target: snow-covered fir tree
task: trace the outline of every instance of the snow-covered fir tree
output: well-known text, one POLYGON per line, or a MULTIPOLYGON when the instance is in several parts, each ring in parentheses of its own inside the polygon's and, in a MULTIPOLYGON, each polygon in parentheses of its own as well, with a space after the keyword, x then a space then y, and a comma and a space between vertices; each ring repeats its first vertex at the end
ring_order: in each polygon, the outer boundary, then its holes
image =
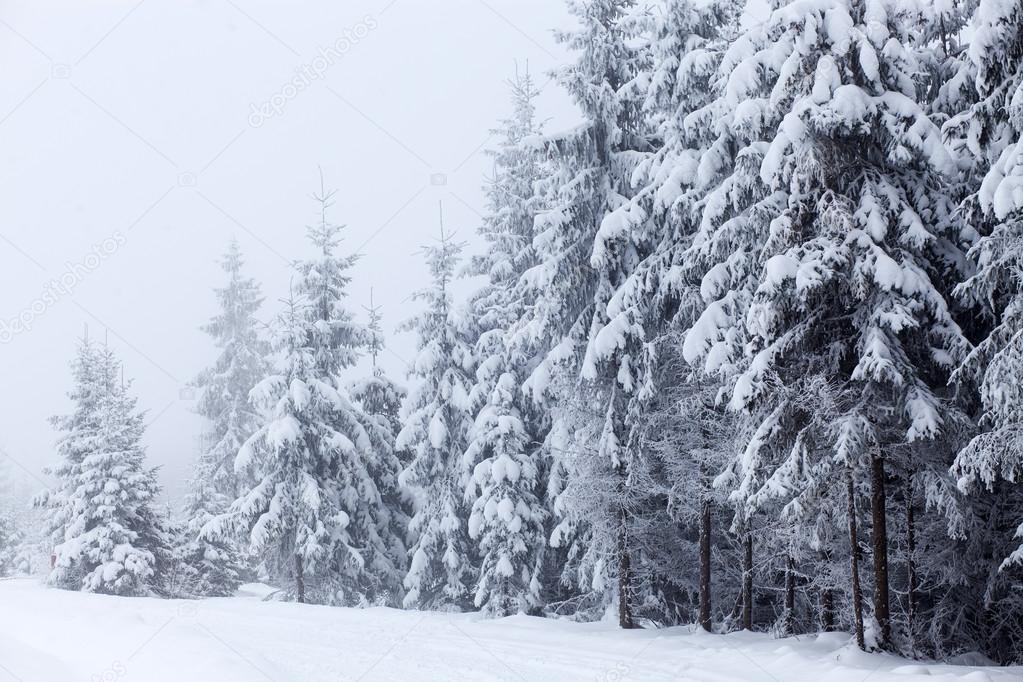
POLYGON ((476 381, 470 394, 476 417, 464 459, 473 474, 465 497, 471 508, 468 533, 480 548, 479 578, 475 588, 474 606, 493 616, 536 611, 543 605, 542 576, 547 538, 545 523, 547 513, 542 498, 543 463, 538 445, 545 425, 541 415, 526 401, 520 385, 536 360, 531 347, 508 343, 507 330, 521 317, 527 303, 517 285, 523 273, 535 264, 532 245, 534 220, 538 209, 534 186, 539 177, 542 157, 534 103, 538 91, 529 72, 517 74, 510 84, 514 111, 493 134, 499 139, 498 147, 490 152, 494 159, 494 175, 484 188, 489 204, 480 233, 486 241, 486 251, 469 262, 468 274, 485 277, 485 285, 470 299, 469 312, 475 329, 476 381))
MULTIPOLYGON (((19 575, 32 575, 43 564, 39 544, 40 526, 39 510, 33 508, 32 501, 36 486, 27 471, 0 448, 0 576, 19 575)), ((46 552, 50 548, 47 542, 46 552)))
MULTIPOLYGON (((380 306, 374 305, 371 291, 370 306, 366 308, 368 318, 366 329, 369 335, 369 340, 366 350, 370 357, 371 373, 369 377, 357 379, 349 385, 352 396, 368 415, 372 415, 381 421, 381 425, 390 432, 392 449, 394 438, 401 428, 401 406, 408 392, 405 387, 388 377, 379 359, 380 355, 386 348, 382 324, 382 315, 380 306)), ((407 453, 395 453, 400 458, 407 453)))
MULTIPOLYGON (((961 491, 971 494, 976 513, 985 521, 973 539, 982 543, 976 556, 991 557, 995 565, 986 566, 982 623, 1008 623, 1003 614, 1019 613, 1023 606, 1015 586, 1023 573, 1023 410, 1023 342, 1023 286, 1019 277, 1023 263, 1023 202, 1020 190, 1023 166, 1023 17, 1019 3, 981 0, 976 13, 970 45, 962 57, 958 80, 951 80, 948 90, 965 89, 966 106, 944 126, 951 145, 964 160, 963 184, 971 190, 964 199, 961 211, 980 234, 968 254, 975 271, 956 288, 959 299, 979 312, 979 340, 958 372, 962 382, 979 386, 982 431, 958 454, 953 467, 961 491)), ((983 646, 989 651, 1002 647, 1019 657, 1019 628, 995 628, 977 639, 988 640, 983 646)))
POLYGON ((182 575, 178 576, 179 591, 184 596, 231 596, 241 583, 245 570, 243 558, 232 537, 209 537, 202 534, 202 530, 206 524, 227 510, 233 499, 228 499, 214 484, 217 479, 214 459, 200 456, 188 486, 188 492, 182 510, 183 523, 171 534, 176 537, 174 548, 179 571, 182 575))
POLYGON ((74 403, 73 414, 54 418, 53 423, 63 433, 57 447, 62 461, 53 471, 59 487, 41 496, 53 545, 54 564, 48 582, 61 588, 121 595, 145 595, 159 589, 158 568, 170 558, 165 527, 154 506, 159 489, 154 470, 145 468, 145 453, 141 440, 144 430, 144 414, 136 409, 136 399, 129 394, 130 383, 120 377, 120 364, 110 349, 82 340, 73 367, 75 386, 69 395, 74 403))
MULTIPOLYGON (((676 367, 678 339, 698 310, 698 280, 686 251, 695 231, 696 165, 707 135, 691 118, 713 97, 712 80, 725 44, 719 33, 736 10, 734 1, 708 3, 672 2, 632 15, 633 44, 644 45, 641 62, 631 82, 619 89, 625 123, 636 142, 612 167, 625 177, 596 234, 591 265, 602 276, 603 300, 595 312, 583 367, 584 377, 613 379, 618 395, 612 422, 605 422, 605 433, 619 432, 613 441, 628 458, 626 515, 630 520, 629 541, 640 558, 632 569, 633 600, 649 617, 666 617, 685 596, 676 593, 684 583, 670 564, 681 547, 664 539, 672 536, 672 518, 693 518, 677 501, 677 481, 670 480, 687 466, 663 447, 669 439, 663 434, 649 432, 675 423, 679 413, 688 414, 694 397, 709 390, 697 374, 676 367), (675 382, 694 383, 691 391, 675 382), (658 396, 663 387, 674 397, 658 396)), ((700 553, 703 569, 709 568, 709 552, 700 553)), ((702 440, 716 442, 717 436, 708 432, 702 440)), ((700 523, 709 522, 709 515, 699 512, 700 523)), ((706 490, 694 500, 704 497, 710 505, 710 494, 706 490)), ((710 530, 701 524, 700 534, 709 537, 710 530)), ((730 420, 720 417, 722 429, 730 420)), ((709 615, 701 621, 709 628, 709 615)))
POLYGON ((227 283, 214 290, 220 309, 202 329, 213 339, 220 352, 213 365, 195 379, 194 384, 200 392, 197 412, 208 420, 210 428, 204 439, 209 445, 203 449, 197 473, 209 479, 204 481, 215 495, 208 512, 219 513, 233 500, 239 490, 234 461, 240 447, 254 431, 261 417, 248 400, 249 392, 266 373, 268 348, 261 336, 256 315, 263 301, 259 284, 243 274, 244 260, 237 240, 232 239, 220 264, 227 277, 227 283))
MULTIPOLYGON (((369 337, 367 349, 371 362, 371 375, 354 380, 348 385, 351 397, 367 416, 367 431, 371 439, 373 452, 369 466, 381 494, 382 529, 386 532, 388 550, 395 567, 404 567, 407 562, 407 547, 406 540, 409 518, 410 500, 406 492, 398 483, 398 476, 407 463, 408 453, 395 448, 396 437, 401 428, 400 415, 402 404, 407 395, 407 389, 388 377, 379 361, 379 355, 385 348, 380 307, 373 304, 371 289, 370 306, 366 309, 369 317, 366 327, 369 337)), ((392 595, 390 601, 395 602, 398 595, 392 595)))
POLYGON ((556 74, 583 113, 584 123, 572 131, 546 139, 549 160, 538 188, 544 209, 537 218, 534 244, 538 264, 524 274, 523 285, 537 297, 517 327, 539 351, 543 359, 525 383, 532 398, 541 404, 555 400, 564 408, 557 411, 546 446, 555 458, 548 490, 558 521, 551 543, 568 551, 562 579, 584 592, 585 611, 595 616, 617 601, 622 627, 633 626, 630 601, 633 588, 630 539, 630 468, 635 452, 627 419, 631 392, 636 385, 632 360, 639 352, 633 343, 628 348, 617 345, 622 334, 600 334, 608 326, 607 306, 638 257, 629 239, 619 243, 604 233, 623 224, 616 210, 626 205, 632 193, 631 177, 637 162, 652 148, 641 113, 648 57, 643 30, 647 22, 631 1, 590 0, 568 3, 580 26, 576 31, 557 34, 560 40, 579 54, 576 62, 556 74), (571 443, 559 437, 572 433, 571 443))
POLYGON ((0 512, 0 577, 5 577, 21 573, 27 573, 28 566, 21 560, 23 557, 21 549, 25 540, 25 534, 17 527, 13 515, 5 512, 0 512))
POLYGON ((237 528, 246 532, 251 552, 264 558, 272 578, 287 582, 296 600, 353 605, 396 600, 400 590, 400 572, 395 562, 390 513, 384 506, 380 487, 391 479, 381 477, 369 429, 375 424, 351 399, 340 374, 353 365, 369 339, 365 328, 355 322, 345 306, 350 268, 356 257, 337 255, 343 227, 330 222, 327 216, 334 194, 321 189, 314 197, 319 205, 319 221, 307 229, 316 257, 296 264, 297 279, 293 294, 279 320, 274 349, 283 357, 281 367, 257 384, 250 397, 267 418, 241 448, 234 466, 254 481, 227 511, 206 524, 201 535, 214 540, 237 528))
POLYGON ((942 393, 946 379, 966 344, 947 302, 947 284, 962 274, 961 232, 954 219, 949 184, 955 169, 937 128, 919 101, 929 84, 921 81, 915 35, 927 19, 917 12, 888 13, 880 3, 779 2, 764 23, 756 23, 732 42, 720 65, 720 91, 706 115, 718 137, 701 156, 698 172, 704 193, 700 230, 691 253, 707 267, 701 290, 707 306, 686 340, 688 357, 723 375, 731 391, 730 406, 751 418, 747 446, 722 481, 731 488, 740 523, 748 529, 766 491, 798 487, 807 462, 801 442, 808 417, 800 409, 798 383, 817 376, 838 386, 840 409, 831 438, 832 451, 856 479, 870 478, 874 609, 878 644, 888 647, 891 636, 885 482, 896 466, 895 449, 900 443, 934 439, 954 414, 942 393))
MULTIPOLYGON (((977 271, 957 288, 960 297, 982 309, 991 321, 991 330, 969 355, 964 370, 978 374, 985 421, 991 428, 975 438, 957 459, 956 466, 964 490, 975 482, 991 488, 1000 480, 1023 484, 1023 334, 1023 286, 1018 275, 1023 267, 1023 198, 1019 189, 1023 173, 1023 22, 1018 4, 986 1, 980 3, 977 31, 970 46, 969 58, 976 75, 975 84, 979 101, 948 126, 961 129, 967 149, 977 155, 974 168, 985 173, 977 191, 965 201, 984 233, 968 253, 977 271)), ((1023 545, 1006 558, 1006 563, 1023 563, 1023 545)))
POLYGON ((475 358, 464 327, 466 321, 454 312, 450 286, 463 245, 444 232, 443 220, 439 242, 422 247, 433 285, 412 295, 426 309, 403 325, 400 329, 416 333, 419 350, 410 373, 420 383, 410 394, 402 409, 403 427, 397 438, 396 448, 411 452, 411 460, 400 476, 400 482, 412 497, 413 511, 409 526, 410 564, 403 583, 407 591, 404 602, 407 607, 464 609, 472 604, 472 586, 476 581, 476 553, 470 541, 468 524, 469 510, 464 497, 471 475, 463 461, 473 421, 470 398, 475 358))
POLYGON ((213 366, 201 373, 193 383, 201 391, 197 412, 208 420, 209 430, 200 440, 204 445, 195 465, 184 507, 184 545, 178 550, 182 560, 193 571, 192 588, 195 595, 228 596, 238 586, 244 567, 238 550, 228 538, 208 539, 199 536, 202 527, 214 516, 224 513, 242 489, 234 466, 238 451, 259 424, 260 416, 249 400, 249 392, 265 374, 269 348, 261 336, 255 316, 262 302, 259 285, 256 281, 243 275, 244 262, 238 242, 232 239, 220 264, 228 279, 224 286, 215 290, 220 310, 202 329, 213 338, 220 352, 213 366))

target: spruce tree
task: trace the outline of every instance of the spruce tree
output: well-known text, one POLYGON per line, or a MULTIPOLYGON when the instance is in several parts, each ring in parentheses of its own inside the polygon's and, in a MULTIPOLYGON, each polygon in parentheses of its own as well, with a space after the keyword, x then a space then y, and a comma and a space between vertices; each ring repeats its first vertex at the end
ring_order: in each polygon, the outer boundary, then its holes
POLYGON ((267 411, 268 418, 240 449, 235 466, 256 482, 232 503, 228 511, 206 522, 200 537, 217 542, 236 529, 245 533, 248 551, 263 561, 270 578, 281 583, 287 581, 291 595, 300 603, 332 600, 333 587, 330 568, 333 537, 345 531, 350 520, 340 508, 332 473, 335 445, 354 443, 332 429, 335 393, 316 371, 302 301, 291 298, 276 324, 274 348, 285 356, 280 371, 265 378, 253 389, 253 400, 257 407, 267 411))
MULTIPOLYGON (((616 395, 607 414, 613 421, 606 433, 617 433, 613 441, 628 457, 624 504, 630 543, 647 558, 633 567, 633 601, 643 604, 644 615, 663 617, 673 611, 673 604, 687 597, 679 591, 684 579, 674 575, 673 555, 687 550, 670 541, 672 517, 694 519, 685 504, 690 501, 698 507, 704 551, 700 555, 704 603, 702 623, 709 628, 709 546, 712 493, 704 486, 697 498, 677 498, 677 474, 703 468, 707 462, 691 468, 678 459, 685 454, 669 452, 672 437, 658 432, 701 403, 710 389, 698 372, 682 371, 677 364, 679 337, 700 309, 698 278, 686 253, 696 228, 694 205, 698 200, 696 165, 708 134, 693 119, 712 97, 714 73, 724 48, 719 32, 736 11, 735 3, 727 1, 708 3, 672 2, 652 14, 635 13, 629 18, 635 42, 649 41, 645 50, 637 53, 634 79, 619 89, 624 111, 635 112, 625 119, 635 141, 614 165, 625 169, 616 204, 611 201, 595 238, 591 264, 601 278, 604 293, 594 315, 583 366, 583 377, 613 379, 616 395)), ((702 454, 723 439, 715 433, 704 433, 699 439, 702 454)), ((718 415, 722 430, 730 427, 726 415, 718 415)))
POLYGON ((355 605, 397 598, 400 576, 394 561, 389 511, 384 508, 370 429, 374 422, 353 402, 340 375, 353 365, 369 339, 365 328, 355 322, 344 304, 355 256, 338 256, 343 227, 330 222, 327 217, 334 195, 321 187, 320 193, 313 195, 319 206, 319 221, 307 229, 316 257, 296 263, 296 289, 279 319, 274 349, 283 357, 282 366, 257 384, 250 396, 267 418, 241 448, 234 466, 254 480, 226 512, 206 523, 201 536, 215 540, 238 528, 247 533, 250 551, 265 558, 272 577, 290 582, 295 600, 355 605))
MULTIPOLYGON (((984 233, 968 253, 977 270, 957 288, 957 294, 966 302, 979 308, 990 322, 990 330, 966 360, 960 374, 977 377, 984 412, 983 420, 990 428, 978 436, 961 452, 954 465, 964 491, 978 483, 992 490, 999 480, 1023 484, 1023 341, 1023 285, 1017 276, 1023 266, 1023 232, 1020 227, 1023 205, 1019 189, 1023 171, 1023 126, 1018 115, 1020 106, 1013 99, 1023 79, 1023 34, 1018 6, 981 1, 978 14, 980 22, 968 55, 974 73, 977 102, 947 126, 950 131, 962 134, 966 148, 976 154, 972 168, 983 179, 976 191, 965 199, 964 206, 984 233)), ((1005 559, 1007 564, 1023 563, 1023 544, 1005 559)))
POLYGON ((23 556, 20 550, 25 540, 24 533, 17 527, 13 515, 6 512, 0 511, 0 577, 6 577, 21 572, 26 572, 27 567, 21 560, 23 556))
POLYGON ((202 528, 218 515, 226 511, 233 499, 229 499, 213 484, 218 478, 213 459, 201 457, 188 484, 188 491, 182 511, 184 521, 174 534, 177 569, 184 574, 180 579, 182 596, 215 597, 232 596, 240 585, 246 569, 240 552, 232 538, 213 538, 202 535, 202 528))
POLYGON ((159 490, 154 471, 146 468, 141 440, 144 430, 144 414, 136 410, 136 400, 127 392, 130 387, 119 375, 120 365, 109 347, 96 347, 83 339, 73 368, 77 385, 70 395, 76 406, 72 415, 54 418, 54 423, 64 434, 57 446, 63 460, 54 471, 60 486, 41 500, 46 509, 55 560, 48 582, 61 588, 121 595, 147 595, 158 588, 157 568, 170 557, 164 523, 153 506, 159 490))
POLYGON ((536 263, 532 245, 534 220, 538 209, 534 186, 540 175, 539 125, 535 119, 536 86, 528 73, 518 74, 511 83, 513 114, 493 133, 501 142, 491 154, 494 158, 494 176, 485 187, 489 207, 479 232, 486 241, 486 252, 470 261, 469 274, 487 278, 469 302, 478 365, 471 397, 476 417, 464 460, 473 473, 465 498, 471 509, 468 528, 470 537, 479 544, 481 559, 474 604, 488 614, 499 616, 538 610, 542 604, 542 570, 547 542, 545 523, 547 515, 541 496, 544 469, 537 443, 545 426, 539 413, 525 399, 520 387, 534 359, 531 347, 509 342, 507 331, 523 314, 528 303, 517 286, 522 275, 536 263))
POLYGON ((419 381, 419 386, 411 393, 403 408, 403 427, 397 438, 396 448, 411 451, 411 460, 400 476, 400 484, 409 491, 413 501, 413 513, 409 524, 410 562, 404 585, 407 591, 404 601, 406 607, 465 609, 471 604, 471 586, 476 580, 475 554, 468 533, 469 510, 464 500, 470 474, 463 460, 472 424, 470 397, 472 372, 475 364, 472 350, 467 341, 463 321, 454 313, 450 286, 463 245, 444 232, 442 224, 440 241, 422 248, 433 285, 414 294, 414 299, 425 303, 425 310, 402 325, 401 330, 416 332, 419 350, 411 372, 419 381))
POLYGON ((884 13, 879 5, 867 2, 846 5, 780 3, 765 23, 753 25, 734 40, 722 58, 720 91, 703 116, 718 137, 701 156, 698 172, 706 195, 692 255, 707 268, 702 287, 705 309, 687 337, 687 353, 727 379, 731 406, 751 419, 746 449, 730 471, 733 496, 745 527, 758 512, 764 486, 778 486, 778 476, 802 470, 800 441, 810 423, 800 403, 801 385, 818 377, 837 388, 839 409, 828 444, 856 481, 869 480, 875 617, 881 647, 891 645, 887 520, 888 478, 897 469, 900 443, 933 440, 957 417, 942 392, 950 371, 966 345, 947 303, 947 284, 962 274, 961 238, 948 190, 954 167, 937 128, 920 102, 929 84, 920 79, 914 36, 924 21, 919 15, 884 13))
POLYGON ((634 342, 624 347, 621 325, 608 330, 608 306, 637 259, 634 245, 625 235, 634 223, 645 218, 626 208, 632 194, 631 177, 638 161, 652 148, 642 116, 643 84, 648 63, 642 14, 628 0, 589 0, 568 3, 580 26, 576 31, 559 33, 556 37, 578 54, 577 62, 560 70, 556 76, 584 114, 584 125, 546 141, 549 159, 538 187, 544 209, 537 218, 534 241, 538 262, 522 279, 538 298, 519 325, 543 358, 526 382, 526 389, 539 404, 552 399, 560 403, 546 446, 554 457, 548 490, 558 521, 551 542, 569 554, 562 580, 576 584, 586 595, 588 616, 600 615, 613 601, 618 604, 620 625, 632 628, 631 508, 630 471, 636 454, 627 412, 636 382, 632 360, 639 353, 634 342))
MULTIPOLYGON (((381 495, 381 531, 387 545, 389 558, 396 570, 403 571, 408 559, 406 538, 409 520, 410 500, 397 481, 408 458, 407 452, 396 449, 395 440, 401 428, 400 413, 402 404, 407 395, 407 389, 388 377, 378 360, 379 354, 385 347, 381 323, 382 318, 379 306, 374 306, 371 292, 368 323, 366 327, 369 337, 367 349, 371 359, 371 375, 349 383, 349 391, 352 399, 366 415, 366 428, 371 440, 373 455, 368 465, 381 495)), ((396 591, 386 597, 387 603, 397 605, 401 603, 400 594, 396 591)))
POLYGON ((201 392, 197 411, 209 421, 209 430, 202 440, 207 443, 196 462, 184 508, 184 538, 178 554, 192 572, 190 588, 195 595, 224 596, 231 595, 240 583, 244 567, 239 551, 229 538, 212 539, 200 537, 201 528, 216 515, 224 513, 242 490, 235 467, 235 460, 242 445, 258 426, 260 417, 249 399, 249 393, 266 372, 268 348, 259 331, 255 315, 262 303, 259 284, 242 274, 244 263, 238 242, 232 239, 220 264, 227 276, 227 283, 214 291, 221 309, 202 329, 213 338, 220 352, 213 366, 201 373, 193 383, 201 392))
POLYGON ((205 477, 204 482, 217 499, 211 499, 212 508, 205 510, 215 514, 221 512, 240 491, 234 461, 240 447, 255 430, 260 417, 248 400, 249 392, 266 373, 268 347, 261 337, 256 316, 263 300, 258 282, 243 275, 244 262, 238 242, 232 239, 220 264, 227 277, 225 285, 214 290, 221 310, 202 328, 213 339, 220 352, 213 365, 201 373, 193 383, 201 391, 197 411, 210 422, 210 430, 206 439, 209 443, 202 454, 197 473, 205 477))
POLYGON ((977 646, 1003 662, 1023 655, 1019 645, 1020 629, 1007 624, 1017 622, 1023 606, 1017 586, 1023 571, 1023 448, 1023 393, 1020 388, 1023 356, 1020 334, 1023 329, 1023 286, 1018 275, 1023 261, 1020 221, 1023 210, 1019 187, 1023 171, 1023 127, 1020 117, 1019 87, 1023 81, 1023 36, 1019 3, 1001 3, 982 0, 977 8, 970 45, 959 61, 959 69, 945 88, 948 99, 960 108, 943 128, 951 148, 958 152, 964 171, 960 182, 968 190, 959 209, 978 233, 967 255, 974 272, 956 287, 957 298, 974 311, 972 336, 978 340, 956 374, 962 387, 978 389, 980 432, 959 452, 951 468, 961 491, 969 494, 974 526, 966 535, 971 545, 970 556, 988 559, 957 567, 962 575, 972 574, 983 599, 969 605, 977 614, 972 620, 985 625, 972 632, 955 629, 960 640, 977 642, 977 646))
POLYGON ((39 515, 32 507, 33 492, 31 488, 34 484, 30 480, 12 459, 0 451, 0 576, 20 574, 29 575, 33 573, 35 564, 39 563, 39 515))

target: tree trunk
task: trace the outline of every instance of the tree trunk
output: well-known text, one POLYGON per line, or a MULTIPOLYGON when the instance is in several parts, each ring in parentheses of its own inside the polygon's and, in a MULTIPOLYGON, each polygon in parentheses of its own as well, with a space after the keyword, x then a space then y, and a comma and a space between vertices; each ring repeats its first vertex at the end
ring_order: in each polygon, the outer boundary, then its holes
POLYGON ((915 654, 915 628, 917 605, 917 578, 915 556, 915 517, 913 503, 913 492, 911 475, 907 474, 905 497, 907 533, 907 574, 908 630, 911 652, 915 654))
POLYGON ((628 549, 627 526, 626 512, 623 507, 620 513, 620 523, 618 535, 619 603, 619 624, 622 629, 631 629, 635 627, 631 609, 632 588, 631 583, 631 564, 628 549))
POLYGON ((296 593, 296 599, 298 603, 305 603, 305 590, 303 570, 303 560, 300 554, 296 553, 294 557, 295 583, 296 593))
POLYGON ((874 614, 880 629, 878 645, 883 649, 890 649, 891 639, 890 608, 886 516, 886 500, 884 462, 879 452, 871 456, 871 502, 873 562, 875 582, 874 601, 874 614))
MULTIPOLYGON (((820 590, 819 595, 819 605, 820 627, 822 631, 827 632, 834 631, 835 625, 835 616, 834 593, 831 587, 825 587, 820 590)), ((830 550, 824 550, 819 553, 819 559, 820 563, 830 566, 832 559, 832 554, 830 550)))
POLYGON ((703 503, 699 543, 700 561, 699 612, 699 625, 706 631, 710 632, 712 627, 711 616, 711 511, 710 501, 705 499, 703 503))
POLYGON ((743 541, 744 545, 742 575, 742 628, 746 630, 752 630, 753 584, 753 549, 751 525, 747 520, 745 527, 745 535, 743 541))
POLYGON ((820 625, 823 632, 832 632, 835 628, 834 593, 829 587, 821 591, 820 598, 820 625))
POLYGON ((794 614, 795 594, 795 571, 794 560, 792 556, 788 556, 787 560, 785 582, 785 609, 783 626, 785 635, 790 635, 794 634, 795 626, 794 614))
POLYGON ((859 554, 855 494, 851 470, 846 468, 848 530, 850 543, 851 581, 852 598, 854 609, 854 625, 856 641, 861 650, 865 650, 865 644, 862 603, 862 597, 859 573, 859 554))

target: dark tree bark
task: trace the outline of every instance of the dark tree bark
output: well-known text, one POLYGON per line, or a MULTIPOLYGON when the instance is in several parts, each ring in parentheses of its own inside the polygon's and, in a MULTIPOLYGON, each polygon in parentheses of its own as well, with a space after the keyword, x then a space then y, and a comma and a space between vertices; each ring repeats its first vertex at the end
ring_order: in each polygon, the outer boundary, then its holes
POLYGON ((785 611, 783 624, 784 630, 784 634, 789 635, 794 634, 795 628, 795 616, 794 612, 795 598, 795 563, 793 557, 788 556, 787 560, 785 580, 785 611))
POLYGON ((907 536, 907 574, 908 630, 911 651, 915 654, 915 630, 917 607, 917 590, 918 586, 915 556, 916 543, 915 538, 915 514, 913 504, 913 491, 911 475, 907 474, 905 495, 907 536))
POLYGON ((859 549, 855 497, 854 485, 851 470, 847 468, 846 472, 848 528, 850 547, 851 577, 851 587, 854 612, 854 630, 857 644, 861 650, 865 650, 865 644, 862 603, 862 594, 859 575, 859 549))
POLYGON ((635 625, 631 609, 632 590, 631 579, 631 563, 628 549, 627 520, 626 512, 623 507, 620 512, 620 521, 618 537, 619 601, 619 626, 624 629, 633 629, 635 625))
POLYGON ((820 625, 823 632, 833 632, 835 628, 834 594, 830 587, 821 591, 820 598, 820 625))
POLYGON ((752 630, 753 574, 753 546, 751 526, 748 520, 745 525, 745 532, 743 540, 744 546, 742 572, 742 629, 752 630))
POLYGON ((700 561, 699 612, 699 624, 706 631, 710 632, 712 627, 711 616, 711 510, 710 501, 706 499, 703 502, 699 543, 700 561))
MULTIPOLYGON (((820 627, 822 631, 827 632, 835 631, 835 613, 834 592, 831 587, 825 587, 820 589, 819 596, 819 607, 820 627)), ((830 566, 832 561, 832 552, 829 550, 824 550, 819 553, 819 560, 821 564, 830 566)))
POLYGON ((298 603, 305 603, 305 596, 304 571, 303 560, 300 554, 296 553, 294 557, 295 583, 296 593, 296 599, 298 603))
POLYGON ((891 647, 890 609, 886 513, 886 502, 884 460, 879 453, 874 453, 871 458, 871 502, 873 563, 875 583, 874 598, 874 614, 880 629, 878 645, 884 650, 891 647))

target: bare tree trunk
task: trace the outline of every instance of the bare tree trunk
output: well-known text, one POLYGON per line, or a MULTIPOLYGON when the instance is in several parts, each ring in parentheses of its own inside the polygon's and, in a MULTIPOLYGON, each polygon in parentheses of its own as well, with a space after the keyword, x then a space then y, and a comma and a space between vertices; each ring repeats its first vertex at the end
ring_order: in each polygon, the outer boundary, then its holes
POLYGON ((711 631, 712 626, 711 615, 711 508, 709 499, 703 499, 702 514, 699 543, 700 560, 699 613, 699 624, 706 631, 711 631))
POLYGON ((835 628, 834 594, 830 587, 821 591, 820 600, 820 615, 821 613, 820 625, 823 632, 832 632, 835 628))
POLYGON ((632 587, 631 582, 631 563, 628 549, 627 520, 625 509, 623 507, 620 512, 620 522, 618 537, 619 601, 619 624, 622 629, 633 629, 635 625, 631 610, 632 587))
POLYGON ((884 462, 879 452, 875 452, 871 457, 871 498, 873 562, 875 582, 874 601, 874 614, 880 629, 879 646, 884 649, 890 648, 891 640, 890 607, 886 515, 886 500, 884 462))
POLYGON ((862 596, 859 574, 859 549, 854 485, 851 470, 846 468, 848 530, 850 543, 851 581, 852 598, 854 609, 854 627, 857 644, 861 650, 865 650, 865 643, 863 619, 862 596))
POLYGON ((751 525, 748 520, 745 525, 745 534, 743 540, 744 546, 742 572, 742 629, 752 630, 753 575, 753 549, 751 525))
MULTIPOLYGON (((822 631, 827 632, 834 631, 835 625, 835 616, 834 593, 830 586, 820 589, 819 596, 819 605, 820 627, 822 631)), ((830 550, 824 550, 819 553, 819 558, 821 563, 830 566, 832 559, 832 554, 830 550)))
POLYGON ((303 570, 304 572, 303 560, 300 554, 296 553, 294 557, 295 583, 296 591, 296 599, 298 603, 305 603, 305 588, 303 570))
POLYGON ((794 560, 792 556, 788 556, 787 560, 785 582, 785 611, 783 624, 785 636, 794 634, 795 626, 794 610, 795 598, 795 571, 794 560))
POLYGON ((915 629, 917 605, 917 579, 915 555, 915 516, 913 504, 913 492, 911 472, 907 474, 905 495, 907 534, 907 568, 908 594, 907 598, 908 604, 908 629, 911 652, 915 653, 915 629))

